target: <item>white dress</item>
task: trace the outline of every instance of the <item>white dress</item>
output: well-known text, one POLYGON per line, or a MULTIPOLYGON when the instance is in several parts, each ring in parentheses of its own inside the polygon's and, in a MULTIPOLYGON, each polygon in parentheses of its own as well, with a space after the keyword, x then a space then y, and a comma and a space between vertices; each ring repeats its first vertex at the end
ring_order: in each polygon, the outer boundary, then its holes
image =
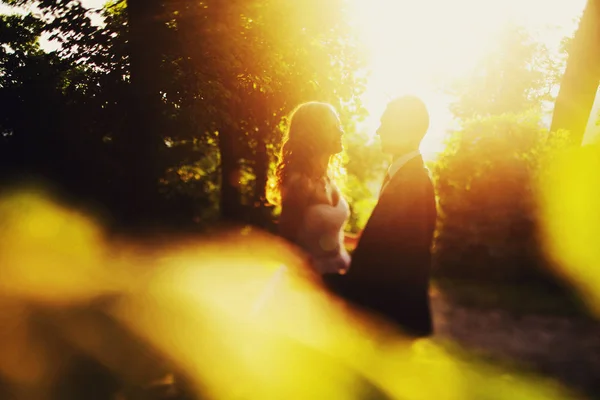
MULTIPOLYGON (((311 256, 312 266, 318 274, 334 273, 343 273, 348 270, 351 258, 344 246, 344 228, 349 216, 349 205, 341 195, 336 205, 324 204, 317 204, 307 207, 295 243, 311 256)), ((312 321, 309 317, 301 318, 300 315, 308 312, 305 305, 305 300, 297 300, 297 303, 292 300, 295 296, 292 291, 287 290, 286 282, 290 272, 286 265, 282 265, 267 282, 259 297, 253 302, 251 314, 255 316, 270 308, 276 310, 280 309, 283 303, 286 314, 294 308, 294 317, 299 326, 310 326, 309 322, 304 323, 300 321, 312 321)))
POLYGON ((305 212, 302 224, 299 230, 297 240, 297 244, 307 252, 311 257, 313 262, 313 266, 319 274, 332 273, 344 273, 348 268, 350 264, 350 256, 346 250, 344 244, 344 228, 349 216, 349 205, 341 195, 336 205, 324 204, 318 204, 309 206, 305 212))

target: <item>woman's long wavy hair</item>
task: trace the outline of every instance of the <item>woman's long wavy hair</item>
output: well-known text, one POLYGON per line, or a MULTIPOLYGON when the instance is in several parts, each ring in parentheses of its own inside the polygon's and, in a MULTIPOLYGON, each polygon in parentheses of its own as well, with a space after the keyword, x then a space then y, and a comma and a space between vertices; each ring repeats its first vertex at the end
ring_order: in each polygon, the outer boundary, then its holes
POLYGON ((330 104, 318 102, 309 102, 300 105, 289 115, 287 131, 284 138, 275 175, 275 188, 279 199, 283 188, 291 175, 298 174, 313 179, 324 177, 327 173, 328 165, 322 165, 324 156, 332 156, 331 145, 332 139, 326 129, 332 118, 337 118, 337 112, 330 104))

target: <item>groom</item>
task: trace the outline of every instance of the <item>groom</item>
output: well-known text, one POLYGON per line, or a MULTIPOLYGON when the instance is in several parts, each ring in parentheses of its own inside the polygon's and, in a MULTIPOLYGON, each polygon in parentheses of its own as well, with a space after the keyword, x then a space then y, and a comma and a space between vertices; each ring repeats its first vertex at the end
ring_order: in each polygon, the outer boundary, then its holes
POLYGON ((390 102, 381 118, 381 123, 377 133, 381 140, 382 151, 393 156, 393 161, 385 176, 379 199, 352 255, 352 263, 346 275, 328 275, 324 277, 326 286, 333 292, 355 306, 384 317, 398 325, 408 336, 421 337, 430 335, 433 330, 428 293, 431 261, 431 248, 437 215, 434 188, 419 151, 419 146, 429 127, 429 116, 425 104, 414 96, 404 96, 390 102))

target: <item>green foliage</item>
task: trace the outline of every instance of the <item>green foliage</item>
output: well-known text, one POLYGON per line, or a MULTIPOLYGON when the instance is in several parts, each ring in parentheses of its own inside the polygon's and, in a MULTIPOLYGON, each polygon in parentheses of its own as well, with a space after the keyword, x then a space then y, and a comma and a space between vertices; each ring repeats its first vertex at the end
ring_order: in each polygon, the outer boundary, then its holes
POLYGON ((494 116, 467 121, 461 129, 450 134, 446 148, 433 165, 432 172, 438 197, 440 217, 435 246, 435 256, 439 274, 454 277, 499 280, 511 280, 526 279, 535 275, 541 260, 537 238, 538 219, 536 182, 543 162, 566 145, 566 134, 559 133, 548 136, 547 130, 542 127, 536 113, 527 114, 494 116))
MULTIPOLYGON (((329 101, 339 108, 342 103, 360 108, 356 101, 364 85, 353 73, 362 61, 354 40, 342 16, 344 2, 330 2, 325 8, 307 2, 269 1, 210 2, 168 5, 167 12, 172 25, 173 34, 178 40, 176 49, 166 49, 180 56, 173 57, 175 89, 164 89, 168 100, 182 106, 177 113, 177 120, 195 128, 194 139, 218 131, 218 144, 221 155, 221 211, 223 215, 245 213, 240 207, 249 206, 264 207, 266 200, 266 184, 282 136, 281 121, 298 103, 310 100, 329 101), (323 13, 306 13, 312 7, 319 8, 323 13), (240 181, 233 186, 231 177, 245 177, 240 181)), ((175 141, 189 140, 182 134, 187 130, 179 129, 175 141)))
POLYGON ((214 221, 218 211, 241 218, 265 206, 265 187, 281 137, 281 119, 299 103, 312 100, 329 101, 340 110, 347 132, 354 133, 353 124, 365 114, 359 99, 365 80, 354 73, 364 64, 359 43, 345 19, 345 0, 323 3, 315 1, 255 0, 183 2, 116 0, 104 6, 101 25, 92 22, 98 18, 78 1, 36 0, 4 1, 10 5, 38 8, 37 16, 3 16, 0 95, 6 103, 19 105, 19 110, 1 114, 2 129, 14 136, 2 154, 14 154, 17 148, 59 140, 47 153, 31 151, 28 162, 5 158, 3 162, 17 170, 28 164, 40 164, 32 172, 57 170, 51 177, 79 195, 92 196, 120 219, 150 213, 164 213, 163 220, 175 220, 168 208, 177 203, 177 213, 205 222, 214 221), (64 161, 66 171, 49 166, 50 155, 62 149, 78 149, 64 161), (44 103, 53 104, 46 109, 49 120, 23 126, 27 113, 38 113, 44 103), (59 43, 57 50, 46 53, 38 45, 42 33, 59 43), (33 87, 49 87, 48 97, 36 98, 33 87), (140 207, 153 203, 158 207, 140 207))
POLYGON ((552 90, 557 87, 564 68, 565 61, 552 52, 523 27, 509 25, 501 32, 497 46, 491 48, 488 54, 479 62, 471 73, 454 82, 445 90, 456 97, 456 101, 451 105, 451 110, 456 117, 462 120, 480 116, 499 115, 506 113, 519 113, 530 110, 541 113, 544 105, 553 100, 552 90))
MULTIPOLYGON (((562 133, 549 134, 540 120, 546 113, 564 66, 564 57, 552 53, 529 32, 521 27, 508 25, 500 34, 498 45, 485 56, 471 74, 456 82, 446 90, 457 98, 450 108, 462 127, 448 135, 446 148, 431 166, 437 192, 440 216, 435 246, 435 256, 438 273, 445 276, 497 281, 512 281, 539 276, 540 267, 543 262, 537 236, 538 224, 536 182, 541 172, 540 166, 546 158, 565 146, 567 136, 562 133)), ((566 51, 568 40, 564 38, 562 52, 566 51)))
POLYGON ((364 227, 377 201, 382 177, 389 162, 388 156, 382 153, 379 143, 366 133, 346 134, 345 145, 345 163, 347 175, 343 191, 351 206, 351 216, 346 229, 350 232, 356 233, 364 227))
POLYGON ((4 45, 0 50, 3 60, 3 64, 8 61, 7 57, 14 58, 22 57, 30 54, 36 54, 40 52, 38 37, 42 34, 44 24, 38 19, 30 15, 23 16, 15 15, 2 15, 0 18, 1 23, 0 28, 0 36, 4 45))

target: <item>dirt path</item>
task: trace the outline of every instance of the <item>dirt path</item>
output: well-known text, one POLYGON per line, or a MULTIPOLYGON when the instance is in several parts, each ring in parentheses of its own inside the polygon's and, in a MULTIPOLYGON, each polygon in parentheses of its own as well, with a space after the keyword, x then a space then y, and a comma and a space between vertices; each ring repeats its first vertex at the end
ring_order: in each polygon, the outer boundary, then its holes
POLYGON ((502 310, 486 310, 463 307, 452 303, 442 293, 436 293, 432 297, 437 334, 442 338, 456 342, 465 348, 493 358, 517 363, 522 366, 558 380, 568 387, 591 398, 600 398, 600 323, 574 318, 543 315, 534 315, 516 316, 502 310))

